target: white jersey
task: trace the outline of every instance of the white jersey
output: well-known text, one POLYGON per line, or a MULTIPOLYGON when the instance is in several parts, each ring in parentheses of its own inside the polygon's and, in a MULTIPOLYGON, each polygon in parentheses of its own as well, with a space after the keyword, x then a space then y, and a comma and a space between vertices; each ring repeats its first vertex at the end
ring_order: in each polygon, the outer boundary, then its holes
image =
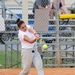
POLYGON ((25 49, 33 48, 34 47, 34 43, 31 43, 24 41, 24 36, 26 35, 28 38, 33 39, 35 38, 34 34, 30 32, 29 31, 28 29, 31 27, 29 25, 25 25, 27 26, 27 30, 25 32, 24 32, 20 30, 19 29, 18 37, 21 43, 22 48, 27 48, 25 49))

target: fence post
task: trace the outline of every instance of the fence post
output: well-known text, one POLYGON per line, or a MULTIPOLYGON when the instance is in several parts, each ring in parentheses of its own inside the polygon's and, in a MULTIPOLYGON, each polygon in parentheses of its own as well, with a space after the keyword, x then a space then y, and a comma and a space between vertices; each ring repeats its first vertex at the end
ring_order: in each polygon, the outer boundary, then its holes
POLYGON ((7 59, 7 45, 5 43, 5 67, 6 69, 7 59))
POLYGON ((28 24, 28 0, 22 0, 22 18, 25 22, 25 24, 28 24))
POLYGON ((2 16, 5 20, 6 18, 6 13, 5 4, 5 0, 1 0, 2 2, 2 16))
POLYGON ((13 44, 11 44, 11 69, 12 67, 12 61, 13 63, 12 57, 13 53, 12 52, 13 48, 13 44))
POLYGON ((18 62, 19 58, 18 60, 19 56, 19 44, 17 44, 17 69, 19 66, 19 60, 18 62))
POLYGON ((59 45, 59 0, 57 0, 56 7, 56 32, 57 30, 56 39, 56 54, 57 60, 56 58, 57 66, 58 67, 60 67, 60 53, 59 48, 60 50, 59 45))

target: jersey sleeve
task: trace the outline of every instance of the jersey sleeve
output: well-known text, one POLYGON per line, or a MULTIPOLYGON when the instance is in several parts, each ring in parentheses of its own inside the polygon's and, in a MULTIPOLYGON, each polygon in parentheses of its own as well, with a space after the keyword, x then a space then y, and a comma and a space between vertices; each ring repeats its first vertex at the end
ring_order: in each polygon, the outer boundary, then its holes
POLYGON ((26 24, 27 28, 28 29, 32 26, 27 25, 26 24))
POLYGON ((19 33, 18 36, 19 39, 22 40, 24 39, 24 34, 23 33, 19 33))

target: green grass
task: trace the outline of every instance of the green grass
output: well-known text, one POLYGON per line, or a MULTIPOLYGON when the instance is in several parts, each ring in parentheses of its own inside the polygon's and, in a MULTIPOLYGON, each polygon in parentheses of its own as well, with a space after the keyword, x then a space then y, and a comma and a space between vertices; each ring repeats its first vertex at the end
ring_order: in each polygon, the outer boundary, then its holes
MULTIPOLYGON (((11 56, 11 51, 7 50, 6 55, 6 68, 12 68, 10 67, 14 68, 18 68, 16 67, 20 68, 21 66, 21 62, 20 64, 21 60, 21 55, 19 50, 18 54, 18 58, 17 55, 17 51, 12 50, 12 54, 11 56), (12 58, 12 63, 11 61, 12 58), (18 60, 18 64, 17 62, 18 60)), ((0 51, 0 68, 5 68, 5 51, 1 50, 0 51)), ((43 64, 55 64, 56 63, 56 59, 43 59, 43 64)), ((44 53, 44 57, 51 57, 55 56, 55 54, 54 56, 52 52, 44 52, 43 55, 44 53)), ((64 59, 64 63, 69 62, 67 63, 72 63, 72 60, 71 59, 67 59, 67 62, 66 59, 64 59)), ((45 67, 44 65, 43 67, 45 67)))
POLYGON ((5 61, 4 62, 5 59, 4 54, 5 56, 4 51, 0 51, 0 67, 4 67, 5 61))
MULTIPOLYGON (((11 51, 7 50, 7 52, 6 52, 6 68, 11 68, 12 67, 12 68, 16 68, 17 67, 17 64, 18 64, 18 67, 21 67, 21 63, 20 63, 21 62, 21 55, 20 52, 18 52, 18 57, 17 57, 17 52, 13 50, 12 50, 12 55, 11 55, 11 51), (11 62, 11 59, 12 59, 12 62, 11 62), (18 61, 18 63, 17 62, 18 61), (18 58, 18 59, 17 58, 18 58), (12 66, 11 65, 12 65, 12 66)), ((5 68, 5 51, 2 50, 0 50, 0 68, 5 68), (1 65, 3 65, 1 66, 1 65)), ((43 60, 43 62, 44 64, 47 63, 47 64, 49 63, 49 64, 52 64, 52 60, 43 60)), ((44 55, 46 57, 48 56, 48 57, 51 57, 52 55, 51 53, 45 52, 44 55)))
POLYGON ((21 56, 19 51, 17 54, 17 51, 12 50, 12 51, 11 53, 11 51, 7 50, 6 55, 6 57, 5 56, 5 51, 1 50, 0 51, 0 68, 5 68, 5 58, 6 58, 6 66, 8 68, 13 67, 11 68, 21 67, 21 62, 20 64, 21 60, 21 56), (12 53, 12 55, 10 54, 12 53), (17 62, 18 62, 18 63, 17 64, 17 62))
MULTIPOLYGON (((43 59, 43 64, 55 64, 56 62, 56 60, 54 59, 43 59)), ((44 57, 55 57, 55 54, 54 56, 52 52, 45 52, 43 53, 44 57)), ((43 65, 43 67, 44 67, 44 66, 43 65)), ((48 67, 48 66, 47 65, 47 67, 48 67)))

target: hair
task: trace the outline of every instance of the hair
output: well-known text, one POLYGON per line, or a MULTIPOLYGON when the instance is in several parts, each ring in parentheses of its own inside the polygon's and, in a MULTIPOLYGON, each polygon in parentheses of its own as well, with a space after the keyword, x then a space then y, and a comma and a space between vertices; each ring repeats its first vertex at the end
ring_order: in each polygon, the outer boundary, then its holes
POLYGON ((16 22, 17 26, 19 27, 25 22, 19 19, 21 18, 18 18, 16 22))

